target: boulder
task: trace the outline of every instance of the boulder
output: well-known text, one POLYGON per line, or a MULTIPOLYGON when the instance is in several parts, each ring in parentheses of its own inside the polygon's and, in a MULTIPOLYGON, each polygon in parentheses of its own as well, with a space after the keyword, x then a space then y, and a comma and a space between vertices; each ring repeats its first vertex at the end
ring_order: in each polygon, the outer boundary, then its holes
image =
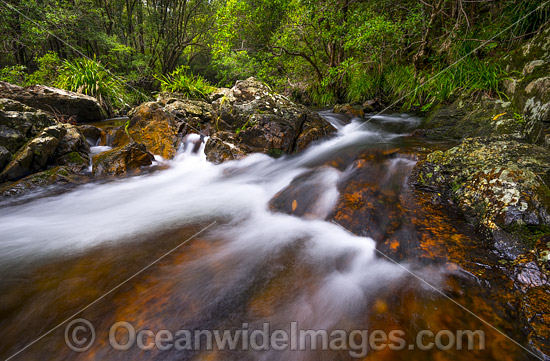
POLYGON ((18 101, 31 107, 54 113, 55 115, 66 119, 73 118, 78 122, 93 122, 105 119, 108 115, 97 99, 87 95, 72 92, 52 87, 40 85, 36 85, 28 87, 22 87, 5 82, 0 82, 0 98, 6 98, 18 101))
POLYGON ((144 145, 148 151, 154 154, 159 155, 166 159, 172 159, 176 154, 178 143, 178 130, 180 125, 173 114, 163 108, 162 105, 156 102, 147 102, 132 110, 130 120, 124 128, 119 129, 115 136, 115 146, 121 146, 128 142, 133 141, 144 145))
POLYGON ((78 128, 83 135, 84 135, 90 146, 102 145, 106 145, 106 135, 107 135, 105 131, 93 125, 86 124, 78 126, 78 128))
POLYGON ((244 154, 257 152, 271 154, 289 154, 302 150, 313 141, 317 140, 334 132, 335 128, 315 113, 302 106, 293 103, 287 98, 271 91, 270 87, 252 78, 243 81, 239 81, 227 94, 213 102, 213 114, 210 132, 215 134, 220 133, 224 135, 210 138, 208 142, 217 144, 207 144, 205 150, 209 159, 233 159, 225 156, 231 153, 244 154), (223 154, 207 154, 221 150, 223 154), (226 132, 234 134, 229 139, 226 132), (228 149, 228 144, 233 145, 228 149))
POLYGON ((217 132, 214 136, 210 137, 205 146, 205 153, 208 161, 217 164, 232 160, 236 160, 244 158, 246 155, 245 151, 235 145, 237 141, 234 134, 230 132, 217 132))
POLYGON ((339 114, 345 115, 349 117, 360 117, 360 118, 364 117, 365 113, 362 106, 355 106, 348 104, 338 104, 334 106, 333 111, 334 113, 339 114))
POLYGON ((46 128, 38 135, 32 139, 18 151, 0 174, 0 181, 14 181, 52 166, 66 166, 75 172, 80 172, 86 169, 88 165, 88 159, 89 147, 84 137, 76 127, 69 124, 58 123, 54 125, 46 128))
POLYGON ((13 100, 2 98, 0 101, 0 145, 13 154, 22 146, 33 137, 38 135, 44 128, 56 124, 55 119, 43 111, 35 109, 13 100))
POLYGON ((145 145, 133 142, 125 146, 113 149, 109 151, 94 156, 93 161, 93 173, 95 176, 116 175, 139 174, 141 170, 139 169, 142 167, 151 165, 154 160, 154 156, 148 151, 145 145))
POLYGON ((548 75, 550 71, 550 26, 546 28, 522 46, 504 57, 503 61, 507 66, 506 71, 511 75, 503 83, 505 92, 514 106, 525 121, 528 138, 531 142, 543 143, 545 134, 544 128, 548 128, 550 121, 550 79, 548 75))
POLYGON ((465 93, 450 105, 444 104, 437 105, 424 120, 422 126, 413 134, 420 135, 439 140, 455 139, 459 140, 470 137, 485 137, 499 135, 507 135, 520 139, 524 138, 526 131, 525 120, 511 102, 494 99, 482 94, 474 95, 465 93))
POLYGON ((0 184, 0 197, 10 197, 23 195, 35 190, 57 185, 80 184, 85 182, 89 179, 86 176, 75 174, 70 168, 62 166, 56 166, 56 167, 35 173, 17 181, 0 184))
POLYGON ((437 151, 428 155, 426 159, 417 165, 413 178, 417 186, 445 195, 455 203, 469 221, 479 226, 484 233, 495 241, 496 247, 512 256, 528 244, 514 243, 518 239, 525 239, 524 231, 533 231, 533 227, 542 229, 550 225, 550 190, 548 186, 550 179, 550 151, 540 146, 524 143, 508 138, 468 138, 459 145, 446 151, 437 151))

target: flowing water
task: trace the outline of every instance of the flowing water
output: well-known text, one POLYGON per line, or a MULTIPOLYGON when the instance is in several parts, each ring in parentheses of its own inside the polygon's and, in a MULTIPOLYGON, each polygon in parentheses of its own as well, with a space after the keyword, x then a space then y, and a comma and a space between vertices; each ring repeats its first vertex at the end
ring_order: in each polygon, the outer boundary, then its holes
MULTIPOLYGON (((275 159, 259 153, 238 161, 217 165, 207 163, 202 148, 194 154, 192 136, 173 161, 162 162, 166 169, 136 177, 82 186, 62 193, 44 194, 4 204, 0 210, 0 358, 6 359, 90 304, 73 318, 87 318, 97 331, 94 344, 86 352, 74 352, 66 346, 65 323, 15 356, 13 360, 347 360, 356 358, 379 360, 468 360, 473 357, 486 360, 529 359, 529 353, 487 324, 491 324, 522 344, 524 340, 506 302, 508 282, 480 247, 472 231, 450 212, 435 205, 431 196, 412 190, 407 181, 419 154, 444 145, 424 144, 409 136, 421 119, 401 114, 372 117, 369 121, 351 120, 326 112, 321 114, 338 128, 337 135, 314 145, 301 154, 275 159), (125 351, 114 350, 109 340, 109 330, 116 321, 131 322, 136 331, 147 329, 156 334, 164 328, 174 334, 179 330, 262 330, 266 322, 270 329, 290 333, 294 324, 301 330, 384 331, 401 330, 407 347, 365 351, 359 333, 344 347, 315 351, 310 340, 302 350, 244 348, 207 350, 205 345, 192 349, 141 349, 137 345, 125 351), (413 345, 420 330, 440 331, 481 330, 485 335, 485 350, 421 350, 413 345), (208 226, 206 231, 191 237, 208 226)), ((126 334, 115 335, 120 342, 128 339, 126 334)))

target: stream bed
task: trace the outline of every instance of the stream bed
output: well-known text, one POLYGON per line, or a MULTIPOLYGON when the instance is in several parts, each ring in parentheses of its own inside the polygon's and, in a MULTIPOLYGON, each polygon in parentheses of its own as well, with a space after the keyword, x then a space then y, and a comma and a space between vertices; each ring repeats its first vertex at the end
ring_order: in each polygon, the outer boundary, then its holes
POLYGON ((468 224, 448 208, 438 205, 433 195, 412 188, 407 181, 418 158, 432 150, 449 148, 450 144, 426 143, 410 135, 421 120, 406 114, 379 115, 362 121, 324 112, 320 113, 339 130, 336 136, 315 144, 300 154, 276 158, 258 154, 217 166, 207 162, 201 148, 197 154, 184 149, 161 170, 130 178, 81 186, 64 192, 37 196, 0 207, 0 358, 18 360, 337 360, 528 360, 536 357, 529 352, 512 304, 514 286, 468 224), (324 348, 321 334, 315 347, 311 337, 293 348, 290 340, 258 345, 265 335, 291 335, 301 330, 324 331, 330 338, 324 348), (241 331, 237 347, 208 347, 208 331, 241 331), (467 330, 483 333, 483 348, 477 342, 471 350, 457 346, 457 332, 467 330), (176 344, 175 339, 204 330, 201 344, 176 344), (95 330, 66 329, 73 319, 86 319, 95 330), (84 344, 93 338, 91 346, 79 353, 66 344, 72 336, 84 344), (365 332, 389 336, 390 340, 366 343, 365 332), (131 327, 140 335, 131 343, 131 327), (117 322, 123 322, 116 333, 111 330, 117 322), (130 345, 125 351, 112 345, 130 345))

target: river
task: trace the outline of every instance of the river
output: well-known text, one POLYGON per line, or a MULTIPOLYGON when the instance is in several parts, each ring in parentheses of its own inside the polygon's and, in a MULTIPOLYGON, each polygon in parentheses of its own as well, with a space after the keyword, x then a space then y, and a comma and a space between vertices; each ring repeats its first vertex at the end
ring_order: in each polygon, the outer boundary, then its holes
POLYGON ((258 154, 220 165, 208 164, 201 149, 196 155, 184 146, 173 161, 159 161, 164 169, 125 179, 84 185, 77 188, 36 195, 4 204, 0 209, 0 358, 19 360, 373 360, 522 360, 533 356, 523 349, 525 338, 508 303, 510 283, 470 227, 448 209, 437 205, 436 196, 413 189, 407 181, 419 156, 449 144, 424 143, 409 135, 420 123, 420 119, 406 114, 379 115, 364 121, 321 112, 338 130, 336 136, 313 145, 301 154, 276 158, 258 154), (295 327, 301 330, 324 330, 333 339, 335 329, 352 336, 345 345, 313 346, 311 338, 295 351, 289 347, 243 347, 242 341, 236 349, 209 349, 205 344, 177 349, 174 342, 153 343, 159 333, 175 336, 177 331, 218 330, 240 331, 241 336, 263 328, 289 335, 295 327), (67 347, 67 336, 90 340, 92 333, 64 331, 72 319, 86 319, 95 329, 94 342, 85 352, 76 352, 67 347), (474 345, 474 350, 429 346, 434 340, 447 346, 460 330, 482 331, 485 346, 474 345), (114 336, 119 345, 128 343, 128 323, 137 332, 146 329, 145 345, 131 344, 126 351, 117 350, 108 336, 115 322, 128 322, 114 336), (392 348, 365 344, 361 331, 388 335, 394 330, 392 348), (418 345, 418 333, 428 330, 424 335, 418 345))

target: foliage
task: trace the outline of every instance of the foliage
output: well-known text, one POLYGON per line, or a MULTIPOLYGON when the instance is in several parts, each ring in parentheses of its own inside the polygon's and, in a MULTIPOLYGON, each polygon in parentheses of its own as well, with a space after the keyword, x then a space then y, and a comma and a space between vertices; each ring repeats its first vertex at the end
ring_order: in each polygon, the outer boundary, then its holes
POLYGON ((22 86, 25 86, 27 82, 27 78, 26 67, 22 65, 15 65, 13 66, 8 66, 0 69, 0 81, 3 81, 22 86))
POLYGON ((52 85, 56 83, 62 63, 57 54, 57 53, 49 51, 43 56, 36 59, 36 61, 38 64, 38 70, 28 76, 28 84, 39 84, 52 85))
POLYGON ((535 0, 468 1, 464 0, 381 0, 373 1, 339 0, 166 0, 143 1, 113 0, 29 0, 19 1, 9 0, 0 13, 0 30, 4 36, 0 40, 0 78, 21 85, 41 83, 61 85, 92 94, 115 107, 143 99, 143 92, 154 93, 159 85, 165 90, 177 89, 194 97, 201 97, 208 92, 210 83, 230 87, 236 80, 254 76, 286 94, 303 94, 319 105, 327 105, 336 102, 361 102, 376 97, 389 102, 397 101, 406 107, 417 106, 428 108, 432 102, 449 100, 461 91, 483 91, 499 96, 498 83, 504 72, 490 60, 533 36, 550 21, 550 4, 535 0), (109 65, 109 71, 83 62, 82 57, 92 58, 109 65), (110 73, 123 74, 123 80, 116 81, 110 73), (438 75, 441 71, 458 61, 457 65, 438 75))
POLYGON ((200 75, 194 75, 189 72, 189 67, 185 66, 180 66, 166 76, 162 75, 156 77, 161 84, 161 90, 164 92, 178 93, 182 94, 188 98, 206 98, 207 95, 213 92, 214 88, 200 75))
POLYGON ((85 58, 78 58, 71 61, 64 61, 61 72, 56 85, 61 88, 71 91, 80 93, 92 96, 96 98, 105 106, 109 109, 122 107, 127 104, 128 96, 124 83, 111 75, 98 61, 85 58))

